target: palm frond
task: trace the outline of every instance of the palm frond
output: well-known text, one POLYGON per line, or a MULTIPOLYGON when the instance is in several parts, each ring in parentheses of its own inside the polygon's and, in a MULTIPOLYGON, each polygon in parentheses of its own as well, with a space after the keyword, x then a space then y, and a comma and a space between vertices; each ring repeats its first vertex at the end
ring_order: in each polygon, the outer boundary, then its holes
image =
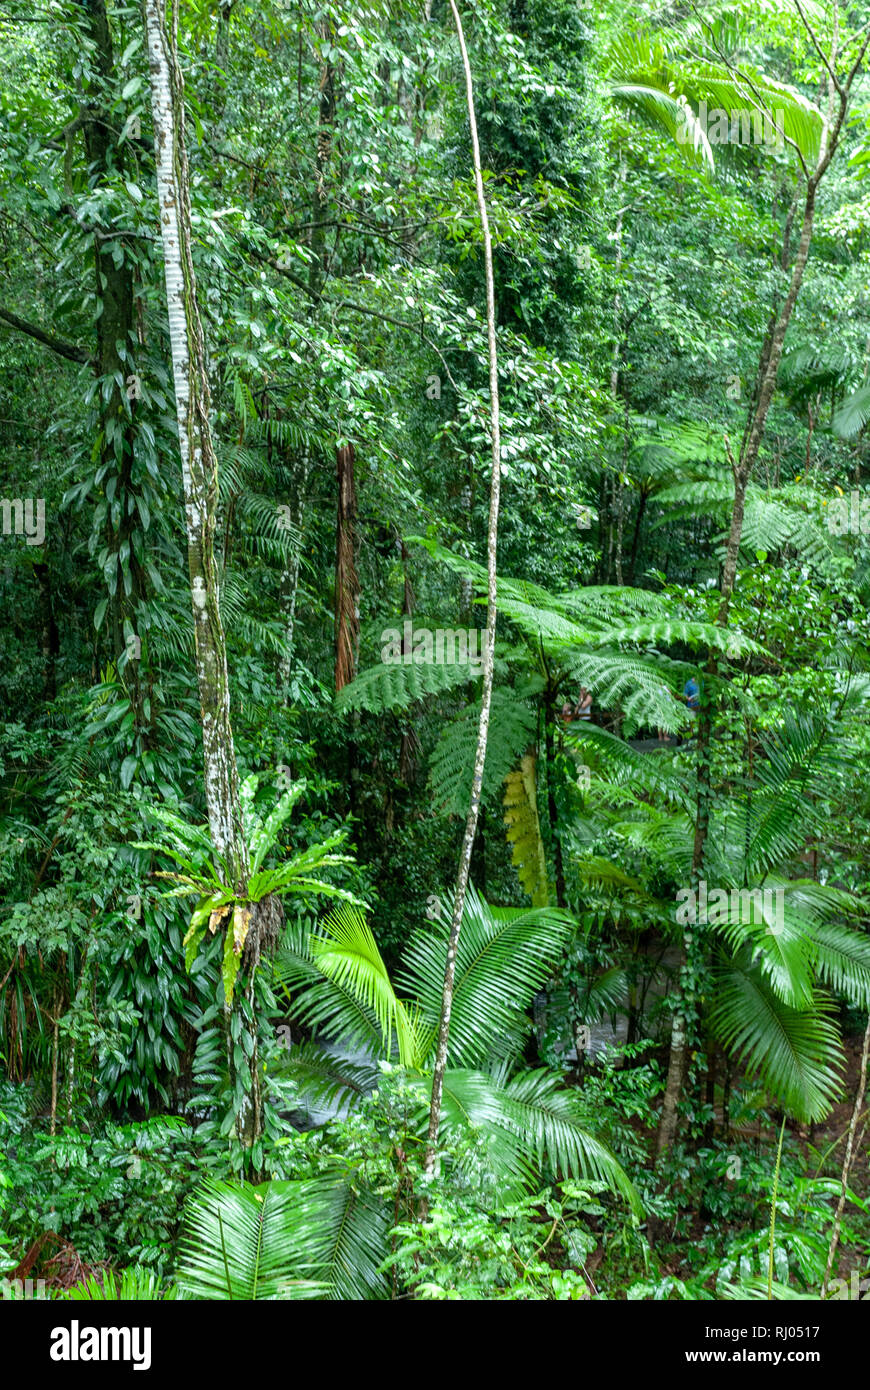
MULTIPOLYGON (((551 908, 512 909, 491 907, 471 889, 467 897, 456 955, 448 1057, 460 1066, 484 1064, 491 1056, 505 1057, 519 1052, 531 1026, 528 1014, 533 998, 555 968, 575 927, 569 915, 551 908)), ((421 1013, 435 1031, 440 1017, 449 922, 440 919, 425 930, 417 931, 404 955, 398 977, 399 988, 420 1002, 421 1013)))
POLYGON ((506 1102, 507 1124, 514 1129, 525 1150, 533 1154, 539 1163, 546 1157, 552 1166, 574 1177, 590 1177, 602 1181, 625 1198, 634 1214, 639 1217, 643 1214, 641 1202, 633 1185, 606 1145, 592 1135, 587 1128, 588 1117, 578 1093, 564 1088, 557 1075, 546 1069, 522 1072, 502 1087, 506 1102))
POLYGON ((110 1270, 103 1270, 99 1277, 91 1274, 63 1294, 63 1298, 75 1301, 170 1301, 178 1298, 178 1291, 174 1284, 166 1286, 161 1278, 154 1270, 139 1266, 132 1266, 117 1274, 110 1270))
POLYGON ((288 1083, 293 1096, 299 1098, 300 1108, 309 1109, 325 1108, 336 1113, 343 1113, 374 1088, 377 1083, 380 1073, 376 1064, 349 1060, 340 1049, 312 1042, 301 1042, 295 1044, 272 1065, 272 1071, 282 1083, 288 1083))
POLYGON ((297 1299, 324 1296, 325 1283, 315 1278, 317 1263, 312 1251, 310 1219, 317 1214, 317 1202, 311 1200, 312 1185, 301 1182, 255 1186, 207 1179, 188 1207, 179 1247, 178 1286, 188 1297, 213 1300, 297 1299))
POLYGON ((830 1006, 825 996, 816 990, 812 1010, 795 1010, 780 1000, 757 969, 734 960, 719 973, 711 1016, 711 1028, 728 1050, 734 1052, 788 1112, 804 1122, 817 1121, 827 1114, 839 1090, 843 1054, 837 1030, 830 1017, 830 1006))
POLYGON ((278 988, 284 992, 292 1015, 299 1023, 327 1039, 352 1047, 361 1047, 377 1057, 382 1047, 382 1036, 375 1011, 361 1001, 351 987, 352 981, 336 979, 324 973, 310 951, 310 933, 304 925, 298 923, 288 927, 273 964, 274 979, 278 988))

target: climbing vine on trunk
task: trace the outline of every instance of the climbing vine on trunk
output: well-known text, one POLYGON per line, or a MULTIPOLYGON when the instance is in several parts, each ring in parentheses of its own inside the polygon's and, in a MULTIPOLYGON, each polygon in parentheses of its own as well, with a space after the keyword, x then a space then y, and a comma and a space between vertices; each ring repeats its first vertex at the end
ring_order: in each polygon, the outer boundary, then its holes
POLYGON ((469 809, 462 844, 449 935, 432 1090, 425 1166, 428 1173, 435 1172, 444 1078, 446 1067, 454 983, 455 961, 468 885, 472 852, 478 821, 492 697, 497 599, 497 548, 500 493, 500 442, 498 374, 492 246, 483 181, 475 111, 473 80, 460 16, 455 3, 450 1, 464 69, 474 174, 484 253, 489 369, 490 424, 492 458, 487 550, 487 620, 483 654, 481 703, 469 809))

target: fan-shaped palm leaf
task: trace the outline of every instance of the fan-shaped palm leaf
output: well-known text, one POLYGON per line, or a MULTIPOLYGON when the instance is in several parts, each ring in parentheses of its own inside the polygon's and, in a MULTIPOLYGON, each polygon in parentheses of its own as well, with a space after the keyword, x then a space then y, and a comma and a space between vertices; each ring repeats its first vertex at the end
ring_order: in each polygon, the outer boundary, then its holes
MULTIPOLYGON (((554 969, 575 927, 566 913, 550 908, 514 909, 492 908, 470 888, 456 956, 448 1058, 464 1066, 484 1063, 493 1055, 501 1057, 517 1053, 530 1028, 528 1013, 533 998, 554 969)), ((436 1028, 440 1014, 449 923, 440 919, 424 932, 416 932, 403 958, 398 980, 401 989, 419 1001, 423 1018, 436 1028)))
POLYGON ((829 1016, 831 1008, 825 996, 816 991, 813 1010, 796 1010, 779 1000, 758 969, 736 961, 719 972, 710 1025, 725 1047, 735 1052, 791 1114, 804 1121, 817 1121, 827 1112, 840 1087, 839 1069, 844 1058, 837 1031, 829 1016))

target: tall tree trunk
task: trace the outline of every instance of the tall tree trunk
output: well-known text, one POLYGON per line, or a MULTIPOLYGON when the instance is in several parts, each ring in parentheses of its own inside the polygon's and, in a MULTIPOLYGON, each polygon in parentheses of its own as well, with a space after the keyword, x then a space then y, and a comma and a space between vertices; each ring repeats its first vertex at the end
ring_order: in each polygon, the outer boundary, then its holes
POLYGON ((826 1297, 828 1284, 838 1243, 842 1218, 848 1191, 848 1182, 853 1156, 858 1125, 862 1110, 867 1078, 868 1058, 870 1051, 870 1017, 869 1015, 864 1036, 859 1069, 858 1086, 850 1122, 846 1148, 841 1175, 841 1186, 826 1263, 821 1292, 822 1299, 826 1297))
POLYGON ((183 82, 177 55, 177 0, 172 0, 170 34, 165 33, 161 0, 145 0, 145 11, 169 329, 176 400, 195 639, 196 667, 201 709, 206 801, 211 836, 217 853, 226 859, 238 896, 244 896, 247 877, 247 858, 238 797, 238 782, 230 714, 225 635, 221 619, 214 545, 218 497, 217 463, 210 429, 210 391, 206 368, 204 336, 198 306, 192 256, 188 167, 184 136, 183 82))
MULTIPOLYGON (((195 641, 196 670, 201 712, 206 805, 212 842, 239 900, 243 901, 247 890, 248 858, 241 816, 234 743, 231 722, 225 636, 219 608, 218 573, 214 546, 218 498, 217 462, 210 429, 210 395, 203 330, 198 308, 192 250, 188 167, 184 135, 183 82, 177 54, 177 0, 171 0, 169 34, 164 27, 163 0, 145 0, 144 7, 150 73, 157 177, 169 327, 175 389, 195 641)), ((253 994, 254 963, 246 993, 249 1015, 246 1025, 253 1041, 249 1059, 251 1104, 237 1116, 237 1133, 248 1149, 260 1138, 259 1069, 253 994)), ((225 1003, 223 1018, 231 1080, 235 1073, 229 1023, 229 1005, 225 1003)))
POLYGON ((435 1171, 453 992, 456 952, 459 940, 479 811, 492 696, 497 605, 497 547, 500 492, 500 432, 496 317, 492 247, 482 173, 474 100, 473 82, 461 19, 454 0, 450 1, 464 69, 476 192, 484 252, 488 341, 490 416, 492 463, 487 548, 488 603, 482 670, 482 694, 469 809, 462 843, 448 943, 437 1048, 433 1077, 425 1167, 427 1174, 435 1171))

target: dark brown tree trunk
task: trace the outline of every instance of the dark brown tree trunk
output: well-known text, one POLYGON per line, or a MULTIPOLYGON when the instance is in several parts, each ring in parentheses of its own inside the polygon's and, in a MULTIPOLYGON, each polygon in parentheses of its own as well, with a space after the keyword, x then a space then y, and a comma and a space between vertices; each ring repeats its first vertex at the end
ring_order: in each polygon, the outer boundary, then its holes
POLYGON ((359 584, 356 566, 356 530, 358 507, 354 468, 355 460, 354 446, 349 443, 336 449, 338 506, 337 512, 335 588, 335 687, 336 693, 353 680, 356 673, 359 639, 359 584))
POLYGON ((57 692, 56 664, 59 653, 59 633, 55 617, 50 569, 46 561, 35 562, 33 567, 39 590, 37 607, 38 615, 39 639, 43 662, 43 700, 47 702, 54 700, 57 692))
MULTIPOLYGON (((318 292, 328 270, 328 260, 325 224, 328 214, 327 176, 332 153, 333 131, 336 111, 335 94, 335 71, 331 62, 327 61, 321 70, 319 96, 319 116, 317 142, 315 156, 315 178, 312 205, 312 220, 311 249, 313 254, 309 272, 309 284, 313 293, 318 292)), ((329 21, 323 20, 320 26, 321 39, 328 40, 330 33, 329 21)))

